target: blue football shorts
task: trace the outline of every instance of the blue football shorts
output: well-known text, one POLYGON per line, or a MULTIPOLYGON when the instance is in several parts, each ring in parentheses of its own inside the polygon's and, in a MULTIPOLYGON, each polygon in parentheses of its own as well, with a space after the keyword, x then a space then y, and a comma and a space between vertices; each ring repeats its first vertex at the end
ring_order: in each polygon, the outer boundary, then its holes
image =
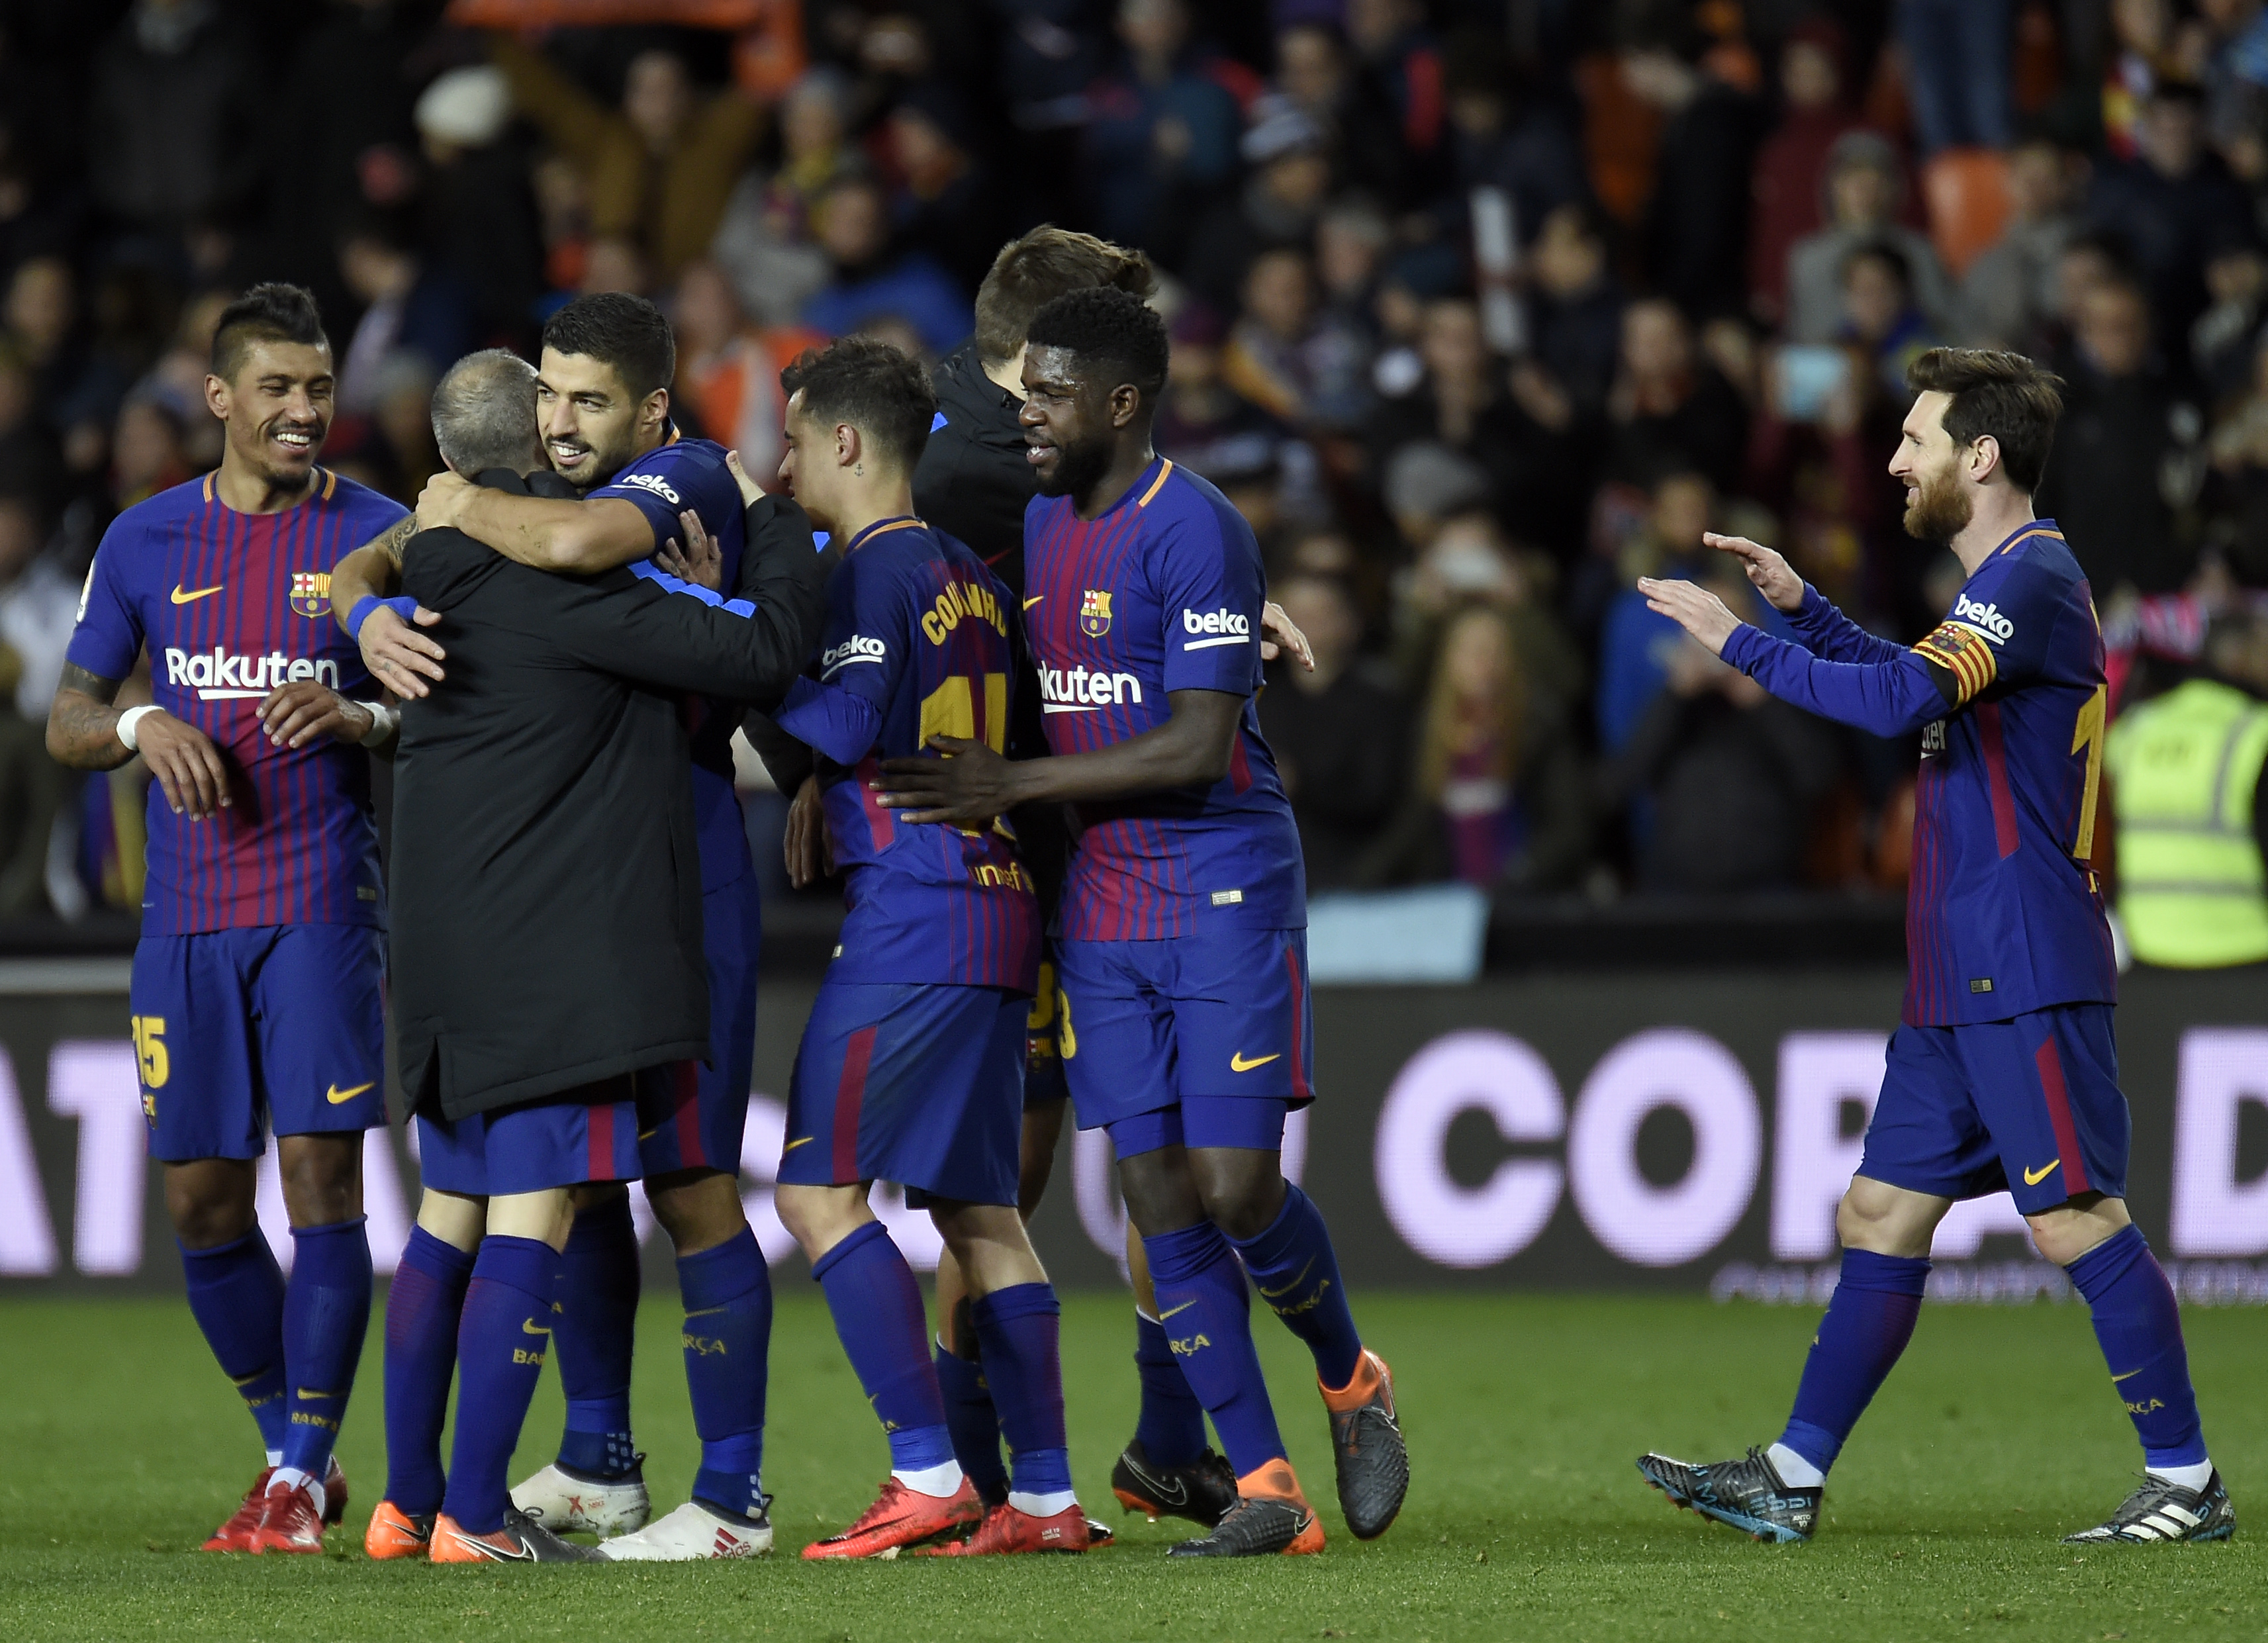
POLYGON ((385 933, 373 925, 301 924, 144 937, 136 948, 129 985, 129 1006, 151 1156, 170 1163, 208 1158, 252 1159, 262 1154, 264 1128, 280 1135, 362 1131, 386 1124, 384 1038, 385 933))
POLYGON ((703 905, 704 947, 711 1016, 711 1047, 708 1063, 680 1061, 639 1073, 639 1148, 643 1175, 648 1179, 683 1170, 711 1169, 738 1175, 753 1076, 758 969, 762 932, 760 882, 753 871, 704 894, 703 905))
POLYGON ((2124 1197, 2132 1118, 2118 1082, 2111 1005, 2086 1003, 2051 1006, 2003 1021, 1955 1027, 1899 1027, 1889 1043, 1883 1086, 1867 1133, 1859 1175, 1911 1190, 1960 1200, 2009 1190, 2020 1212, 2037 1214, 2087 1192, 2124 1197))
POLYGON ((468 1197, 506 1196, 593 1183, 636 1180, 640 1173, 635 1077, 625 1075, 524 1103, 452 1120, 418 1113, 419 1165, 423 1186, 468 1197))
POLYGON ((1226 928, 1198 936, 1145 940, 1059 940, 1057 945, 1062 1062, 1080 1128, 1107 1128, 1121 1159, 1174 1144, 1272 1149, 1279 1145, 1285 1115, 1312 1101, 1313 1019, 1307 994, 1305 931, 1226 928))
POLYGON ((932 1199, 1005 1205, 1016 1204, 1028 998, 1005 989, 976 985, 838 983, 823 983, 798 1051, 792 1080, 788 1119, 777 1181, 785 1185, 844 1185, 878 1180, 899 1183, 915 1206, 932 1199))

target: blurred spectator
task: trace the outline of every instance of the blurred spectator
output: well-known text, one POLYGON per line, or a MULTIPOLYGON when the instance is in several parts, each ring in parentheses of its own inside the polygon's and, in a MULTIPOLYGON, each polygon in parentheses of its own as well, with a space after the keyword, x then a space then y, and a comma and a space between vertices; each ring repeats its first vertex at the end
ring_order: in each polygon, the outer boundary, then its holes
POLYGON ((1828 18, 1806 18, 1788 32, 1781 45, 1779 85, 1785 109, 1778 126, 1758 151, 1752 182, 1753 212, 1749 250, 1749 309, 1766 323, 1777 323, 1786 312, 1788 254, 1797 241, 1822 227, 1822 206, 1829 155, 1838 138, 1859 124, 1859 114, 1847 96, 1850 77, 1848 39, 1841 27, 1828 18))
POLYGON ((1903 394, 1905 391, 1905 371, 1913 358, 1937 342, 1912 297, 1908 265, 1897 247, 1885 242, 1869 242, 1853 248, 1843 269, 1844 316, 1839 336, 1862 352, 1886 394, 1903 394))
POLYGON ((1503 615, 1512 630, 1524 689, 1532 700, 1559 712, 1578 704, 1588 691, 1585 660, 1550 610, 1552 569, 1547 558, 1515 549, 1491 511, 1469 503, 1453 509, 1425 539, 1396 586, 1392 652, 1398 674, 1421 690, 1438 652, 1444 623, 1456 608, 1476 601, 1487 603, 1503 615))
POLYGON ((2171 0, 2110 0, 2107 8, 2112 48, 2104 55, 2100 116, 2105 146, 2114 158, 2132 158, 2138 151, 2137 130, 2142 108, 2163 77, 2180 77, 2180 65, 2176 53, 2175 15, 2171 0))
POLYGON ((1357 77, 1344 35, 1322 18, 1305 18, 1290 23, 1277 33, 1275 92, 1323 133, 1343 182, 1381 200, 1402 197, 1403 152, 1397 118, 1370 77, 1357 77))
POLYGON ((2072 165, 2053 143, 2032 140, 2015 150, 2009 158, 2007 178, 2010 213, 2000 237, 1973 260, 1962 278, 1959 294, 1960 331, 1968 345, 2007 349, 2031 353, 2040 351, 2057 301, 2056 283, 2061 254, 2077 229, 2077 219, 2071 209, 2072 165))
POLYGON ((1286 491, 1291 492, 1295 512, 1312 511, 1316 502, 1317 469, 1313 452, 1285 421, 1245 396, 1228 380, 1224 362, 1224 332, 1219 317, 1200 304, 1184 306, 1172 322, 1169 377, 1153 426, 1153 442, 1160 453, 1216 484, 1263 535, 1283 510, 1286 491))
POLYGON ((1653 188, 1643 225, 1646 268, 1656 290, 1675 302, 1696 323, 1745 307, 1745 266, 1758 113, 1755 101, 1680 51, 1656 45, 1624 54, 1621 74, 1631 91, 1663 116, 1653 188))
POLYGON ((80 321, 74 275, 61 256, 41 255, 20 264, 9 285, 4 314, 0 315, 34 383, 34 410, 59 441, 64 467, 71 475, 86 476, 98 473, 107 452, 107 429, 128 382, 114 361, 100 357, 90 348, 80 321))
POLYGON ((413 114, 427 174, 422 208, 422 242, 433 267, 449 273, 473 293, 479 332, 484 337, 523 338, 535 328, 533 305, 543 288, 542 238, 531 176, 532 156, 526 143, 510 129, 510 91, 500 71, 490 65, 454 69, 438 77, 417 99, 413 114))
POLYGON ((1544 217, 1525 265, 1531 293, 1530 315, 1534 357, 1569 394, 1579 416, 1593 419, 1603 413, 1615 377, 1621 348, 1625 296, 1609 269, 1604 226, 1592 208, 1577 202, 1559 206, 1544 217))
POLYGON ((2128 584, 2146 594, 2179 587, 2195 564, 2196 546, 2184 517, 2202 475, 2198 442, 2203 431, 2201 415, 2153 352, 2149 314, 2143 291, 2131 284, 2112 281, 2096 287, 2084 298, 2061 419, 2041 488, 2039 511, 2058 519, 2100 601, 2128 584))
POLYGON ((203 388, 210 365, 212 339, 219 317, 235 293, 211 290, 195 295, 183 305, 171 344, 132 389, 134 395, 155 399, 172 411, 183 432, 184 453, 193 471, 200 473, 218 464, 223 440, 223 427, 208 409, 203 388))
POLYGON ((2245 243, 2228 246, 2213 255, 2205 268, 2205 286, 2213 301, 2191 326, 2189 338, 2191 360, 2208 402, 2218 405, 2246 392, 2252 372, 2256 341, 2261 333, 2264 306, 2268 305, 2268 258, 2256 244, 2245 243))
POLYGON ((585 173, 593 234, 636 244, 655 276, 670 282, 685 264, 705 254, 717 232, 742 167, 762 136, 763 118, 760 106, 736 89, 705 94, 696 90, 684 60, 668 50, 647 49, 632 57, 627 67, 619 109, 607 107, 541 54, 508 36, 490 38, 497 62, 509 80, 516 105, 585 173))
POLYGON ((181 421, 170 407, 158 399, 136 395, 129 398, 120 412, 112 446, 111 504, 113 512, 122 512, 193 476, 186 453, 181 421))
MULTIPOLYGON (((1189 16, 1182 0, 1118 0, 1116 27, 1125 54, 1120 65, 1092 88, 1083 142, 1081 192, 1093 215, 1095 232, 1114 242, 1143 246, 1161 260, 1177 262, 1189 237, 1191 215, 1234 181, 1240 119, 1236 99, 1189 51, 1189 16)), ((1233 274, 1227 292, 1208 292, 1224 306, 1233 296, 1233 274)))
POLYGON ((38 508, 26 497, 0 495, 0 686, 11 698, 0 713, 0 918, 18 918, 46 910, 45 876, 50 833, 66 790, 67 774, 46 755, 44 727, 76 617, 78 591, 71 579, 39 556, 43 531, 38 508))
POLYGON ((1596 697, 1598 740, 1605 751, 1618 751, 1629 739, 1642 715, 1666 682, 1675 641, 1683 632, 1675 623, 1653 612, 1633 586, 1638 576, 1692 578, 1702 566, 1702 534, 1713 528, 1717 493, 1705 473, 1689 468, 1666 472, 1652 488, 1650 513, 1645 526, 1626 544, 1615 569, 1618 590, 1608 608, 1600 635, 1596 697))
POLYGON ((736 185, 711 251, 732 280, 744 309, 765 326, 794 323, 808 298, 828 283, 827 254, 814 244, 811 218, 815 203, 827 188, 858 168, 858 156, 847 141, 847 85, 839 71, 822 66, 806 72, 785 96, 780 108, 781 163, 770 175, 752 168, 736 185))
POLYGON ((1663 299, 1652 298, 1631 304, 1623 315, 1619 370, 1607 402, 1610 422, 1607 456, 1607 476, 1628 483, 1649 487, 1659 475, 1674 468, 1699 471, 1722 489, 1736 483, 1746 444, 1749 417, 1745 402, 1713 363, 1697 356, 1690 328, 1675 306, 1663 299))
POLYGON ((1271 587, 1272 595, 1308 638, 1315 658, 1314 670, 1286 667, 1279 682, 1259 698, 1262 728, 1274 754, 1298 824, 1311 889, 1337 888, 1359 881, 1366 871, 1363 858, 1403 799, 1409 772, 1408 710, 1384 670, 1357 653, 1362 623, 1346 586, 1331 577, 1299 574, 1271 587))
POLYGON ((0 494, 33 498, 47 507, 60 505, 61 451, 53 431, 38 414, 37 385, 18 346, 4 335, 0 335, 0 494))
POLYGON ((889 114, 887 129, 891 156, 902 181, 893 208, 895 230, 906 241, 929 247, 963 291, 975 291, 1008 234, 1002 194, 988 170, 973 156, 968 112, 952 89, 931 81, 911 87, 889 114))
POLYGON ((251 205, 272 126, 263 120, 258 59, 232 10, 210 0, 137 0, 96 55, 85 116, 90 182, 98 205, 131 228, 160 231, 228 219, 251 205))
POLYGON ((1217 203, 1200 221, 1189 244, 1185 276, 1201 296, 1226 311, 1234 306, 1251 262, 1263 249, 1310 243, 1331 182, 1331 168, 1323 134, 1305 114, 1285 103, 1256 110, 1261 116, 1241 143, 1241 151, 1252 170, 1241 195, 1217 203))
POLYGON ((727 279, 715 263, 701 261, 688 267, 680 283, 672 313, 679 357, 674 404, 708 437, 740 453, 745 470, 762 485, 770 488, 784 453, 784 402, 779 389, 779 373, 806 349, 821 346, 826 340, 817 332, 792 328, 755 330, 748 325, 727 279))
POLYGON ((1961 146, 2007 148, 2014 133, 2012 62, 2014 7, 2012 0, 1897 0, 1897 38, 1905 53, 1908 86, 1919 150, 1925 157, 1942 149, 1961 146))
POLYGON ((1300 426, 1344 431, 1359 425, 1371 403, 1368 339, 1343 316, 1318 312, 1307 258, 1297 247, 1269 250, 1255 261, 1245 279, 1242 313, 1230 331, 1221 365, 1223 379, 1247 398, 1288 423, 1300 426))
POLYGON ((1366 89, 1388 110, 1396 123, 1404 175, 1421 188, 1436 163, 1444 136, 1444 63, 1418 0, 1346 0, 1344 12, 1348 38, 1359 62, 1366 89))
POLYGON ((296 184, 318 208, 295 214, 304 253, 320 256, 345 222, 362 211, 398 210, 405 206, 418 185, 412 111, 416 87, 407 67, 424 27, 423 8, 387 0, 346 0, 320 9, 291 58, 288 79, 297 105, 293 112, 296 184))
POLYGON ((2161 79, 2149 95, 2133 128, 2135 157, 2107 166, 2097 174, 2088 205, 2095 225, 2122 239, 2146 283, 2159 342, 2172 355, 2184 350, 2191 326, 2209 303, 2202 273, 2212 254, 2232 244, 2249 244, 2255 239, 2251 203, 2220 157, 2205 146, 2201 96, 2192 85, 2161 79))
POLYGON ((1788 335, 1791 340, 1811 344, 1832 340, 1841 315, 1841 272, 1851 250, 1864 241, 1891 243, 1906 258, 1915 298, 1934 330, 1945 331, 1951 311, 1950 291, 1941 265, 1926 236, 1896 221, 1905 183, 1894 151, 1886 140, 1868 131, 1852 131, 1837 141, 1830 153, 1825 195, 1827 226, 1799 240, 1788 254, 1788 335))
POLYGON ((1457 203, 1451 220, 1458 221, 1473 189, 1498 189, 1511 201, 1515 237, 1523 242, 1534 237, 1550 211, 1587 197, 1580 146, 1564 121, 1534 99, 1517 96, 1513 70, 1496 34, 1480 31, 1454 36, 1444 69, 1448 116, 1448 147, 1457 203))
POLYGON ((805 304, 803 321, 833 335, 847 335, 889 317, 902 320, 919 339, 924 352, 941 356, 970 335, 974 315, 968 298, 926 250, 895 247, 886 197, 879 181, 854 175, 836 182, 821 198, 814 211, 818 241, 830 261, 831 280, 805 304))
POLYGON ((2252 586, 2268 586, 2268 338, 2255 346, 2249 392, 2230 406, 2213 431, 2209 451, 2213 501, 2223 531, 2222 549, 2236 578, 2252 586))
POLYGON ((387 362, 401 354, 416 355, 435 379, 477 343, 476 318, 470 292, 451 270, 427 266, 407 234, 389 219, 373 217, 360 220, 342 234, 337 253, 346 288, 364 306, 340 364, 337 405, 341 414, 367 416, 378 403, 379 378, 387 362))

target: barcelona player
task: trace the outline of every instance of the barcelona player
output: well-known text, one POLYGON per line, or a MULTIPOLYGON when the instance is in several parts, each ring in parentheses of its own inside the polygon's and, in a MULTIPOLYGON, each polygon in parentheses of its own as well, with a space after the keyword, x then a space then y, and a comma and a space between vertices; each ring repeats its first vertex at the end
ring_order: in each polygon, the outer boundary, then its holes
POLYGON ((2144 1448, 2142 1483, 2104 1522, 2066 1537, 2081 1544, 2215 1541, 2234 1532, 2234 1511, 2204 1441, 2174 1292, 2124 1204, 2131 1131, 2112 1037, 2116 966, 2093 856, 2106 704, 2104 648, 2088 584, 2053 521, 2035 518, 2032 502, 2061 409, 2058 379, 2021 355, 1940 348, 1920 355, 1907 373, 1916 397, 1889 470, 1906 485, 1908 534, 1952 549, 1968 576, 1946 621, 1911 650, 1867 634, 1800 578, 1779 555, 1741 538, 1709 537, 1795 627, 1795 643, 1768 637, 1693 583, 1641 580, 1650 605, 1784 701, 1881 735, 1921 734, 1908 913, 1909 985, 1859 1167, 1837 1212, 1842 1270, 1779 1440, 1740 1460, 1697 1465, 1649 1454, 1638 1463, 1647 1482, 1676 1502, 1768 1542, 1804 1542, 1815 1532, 1829 1469, 1911 1337, 1926 1289, 1933 1230, 1955 1201, 2008 1190, 2042 1254, 2064 1267, 2088 1305, 2115 1388, 2144 1448))
POLYGON ((1280 1171, 1285 1115, 1314 1099, 1305 959, 1305 876, 1291 814, 1256 718, 1263 577, 1254 533, 1215 488, 1153 453, 1150 434, 1168 356, 1163 320, 1130 292, 1099 287, 1059 296, 1035 315, 1027 335, 1021 423, 1041 492, 1026 512, 1026 615, 1052 756, 1012 763, 971 738, 934 738, 954 758, 886 760, 879 801, 907 821, 972 822, 1029 801, 1074 805, 1075 842, 1057 931, 1064 1065, 1079 1125, 1109 1130, 1130 1216, 1149 1256, 1155 1310, 1193 1391, 1212 1418, 1237 1478, 1238 1499, 1210 1533, 1174 1548, 1182 1557, 1319 1551, 1324 1534, 1290 1466, 1251 1337, 1246 1276, 1313 1353, 1333 1433, 1341 1506, 1359 1538, 1383 1533, 1407 1492, 1407 1461, 1386 1364, 1360 1341, 1321 1212, 1280 1171))
POLYGON ((402 515, 400 506, 317 465, 333 414, 334 362, 313 298, 296 286, 261 284, 226 307, 215 331, 205 396, 226 431, 219 468, 126 510, 99 546, 48 730, 50 752, 76 769, 110 770, 139 753, 156 777, 149 793, 146 890, 129 1003, 151 1154, 161 1161, 193 1315, 260 1426, 267 1466, 206 1550, 319 1553, 347 1498, 332 1451, 359 1362, 373 1283, 362 1207, 363 1131, 385 1124, 381 1004, 385 915, 366 753, 392 741, 392 710, 352 697, 373 692, 357 652, 329 621, 328 574, 335 558, 402 515), (295 1254, 288 1283, 254 1219, 255 1164, 273 1128, 295 1254), (155 702, 120 711, 111 704, 146 646, 155 702))

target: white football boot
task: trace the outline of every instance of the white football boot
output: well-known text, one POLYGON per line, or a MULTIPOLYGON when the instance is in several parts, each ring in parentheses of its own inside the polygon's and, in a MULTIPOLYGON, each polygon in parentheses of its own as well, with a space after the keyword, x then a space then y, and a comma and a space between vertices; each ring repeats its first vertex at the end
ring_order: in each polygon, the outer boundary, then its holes
POLYGON ((579 1477, 554 1463, 547 1464, 511 1492, 512 1505, 556 1535, 582 1531, 609 1537, 637 1531, 646 1525, 652 1514, 649 1492, 640 1467, 620 1479, 608 1481, 579 1477))
POLYGON ((607 1541, 599 1550, 606 1558, 627 1561, 682 1561, 755 1557, 770 1552, 774 1533, 767 1514, 760 1509, 751 1523, 724 1516, 698 1501, 689 1501, 641 1530, 607 1541))

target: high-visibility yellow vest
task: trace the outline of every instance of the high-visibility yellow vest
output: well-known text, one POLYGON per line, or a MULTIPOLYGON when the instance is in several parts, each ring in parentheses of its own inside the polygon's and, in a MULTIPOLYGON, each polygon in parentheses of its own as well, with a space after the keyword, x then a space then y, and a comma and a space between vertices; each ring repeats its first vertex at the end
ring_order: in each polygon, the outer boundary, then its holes
POLYGON ((2123 715, 2111 729, 2105 755, 2115 779, 2119 912, 2136 957, 2150 964, 2181 968, 2214 968, 2268 960, 2268 878, 2253 829, 2255 789, 2268 754, 2268 707, 2225 683, 2196 679, 2123 715))

